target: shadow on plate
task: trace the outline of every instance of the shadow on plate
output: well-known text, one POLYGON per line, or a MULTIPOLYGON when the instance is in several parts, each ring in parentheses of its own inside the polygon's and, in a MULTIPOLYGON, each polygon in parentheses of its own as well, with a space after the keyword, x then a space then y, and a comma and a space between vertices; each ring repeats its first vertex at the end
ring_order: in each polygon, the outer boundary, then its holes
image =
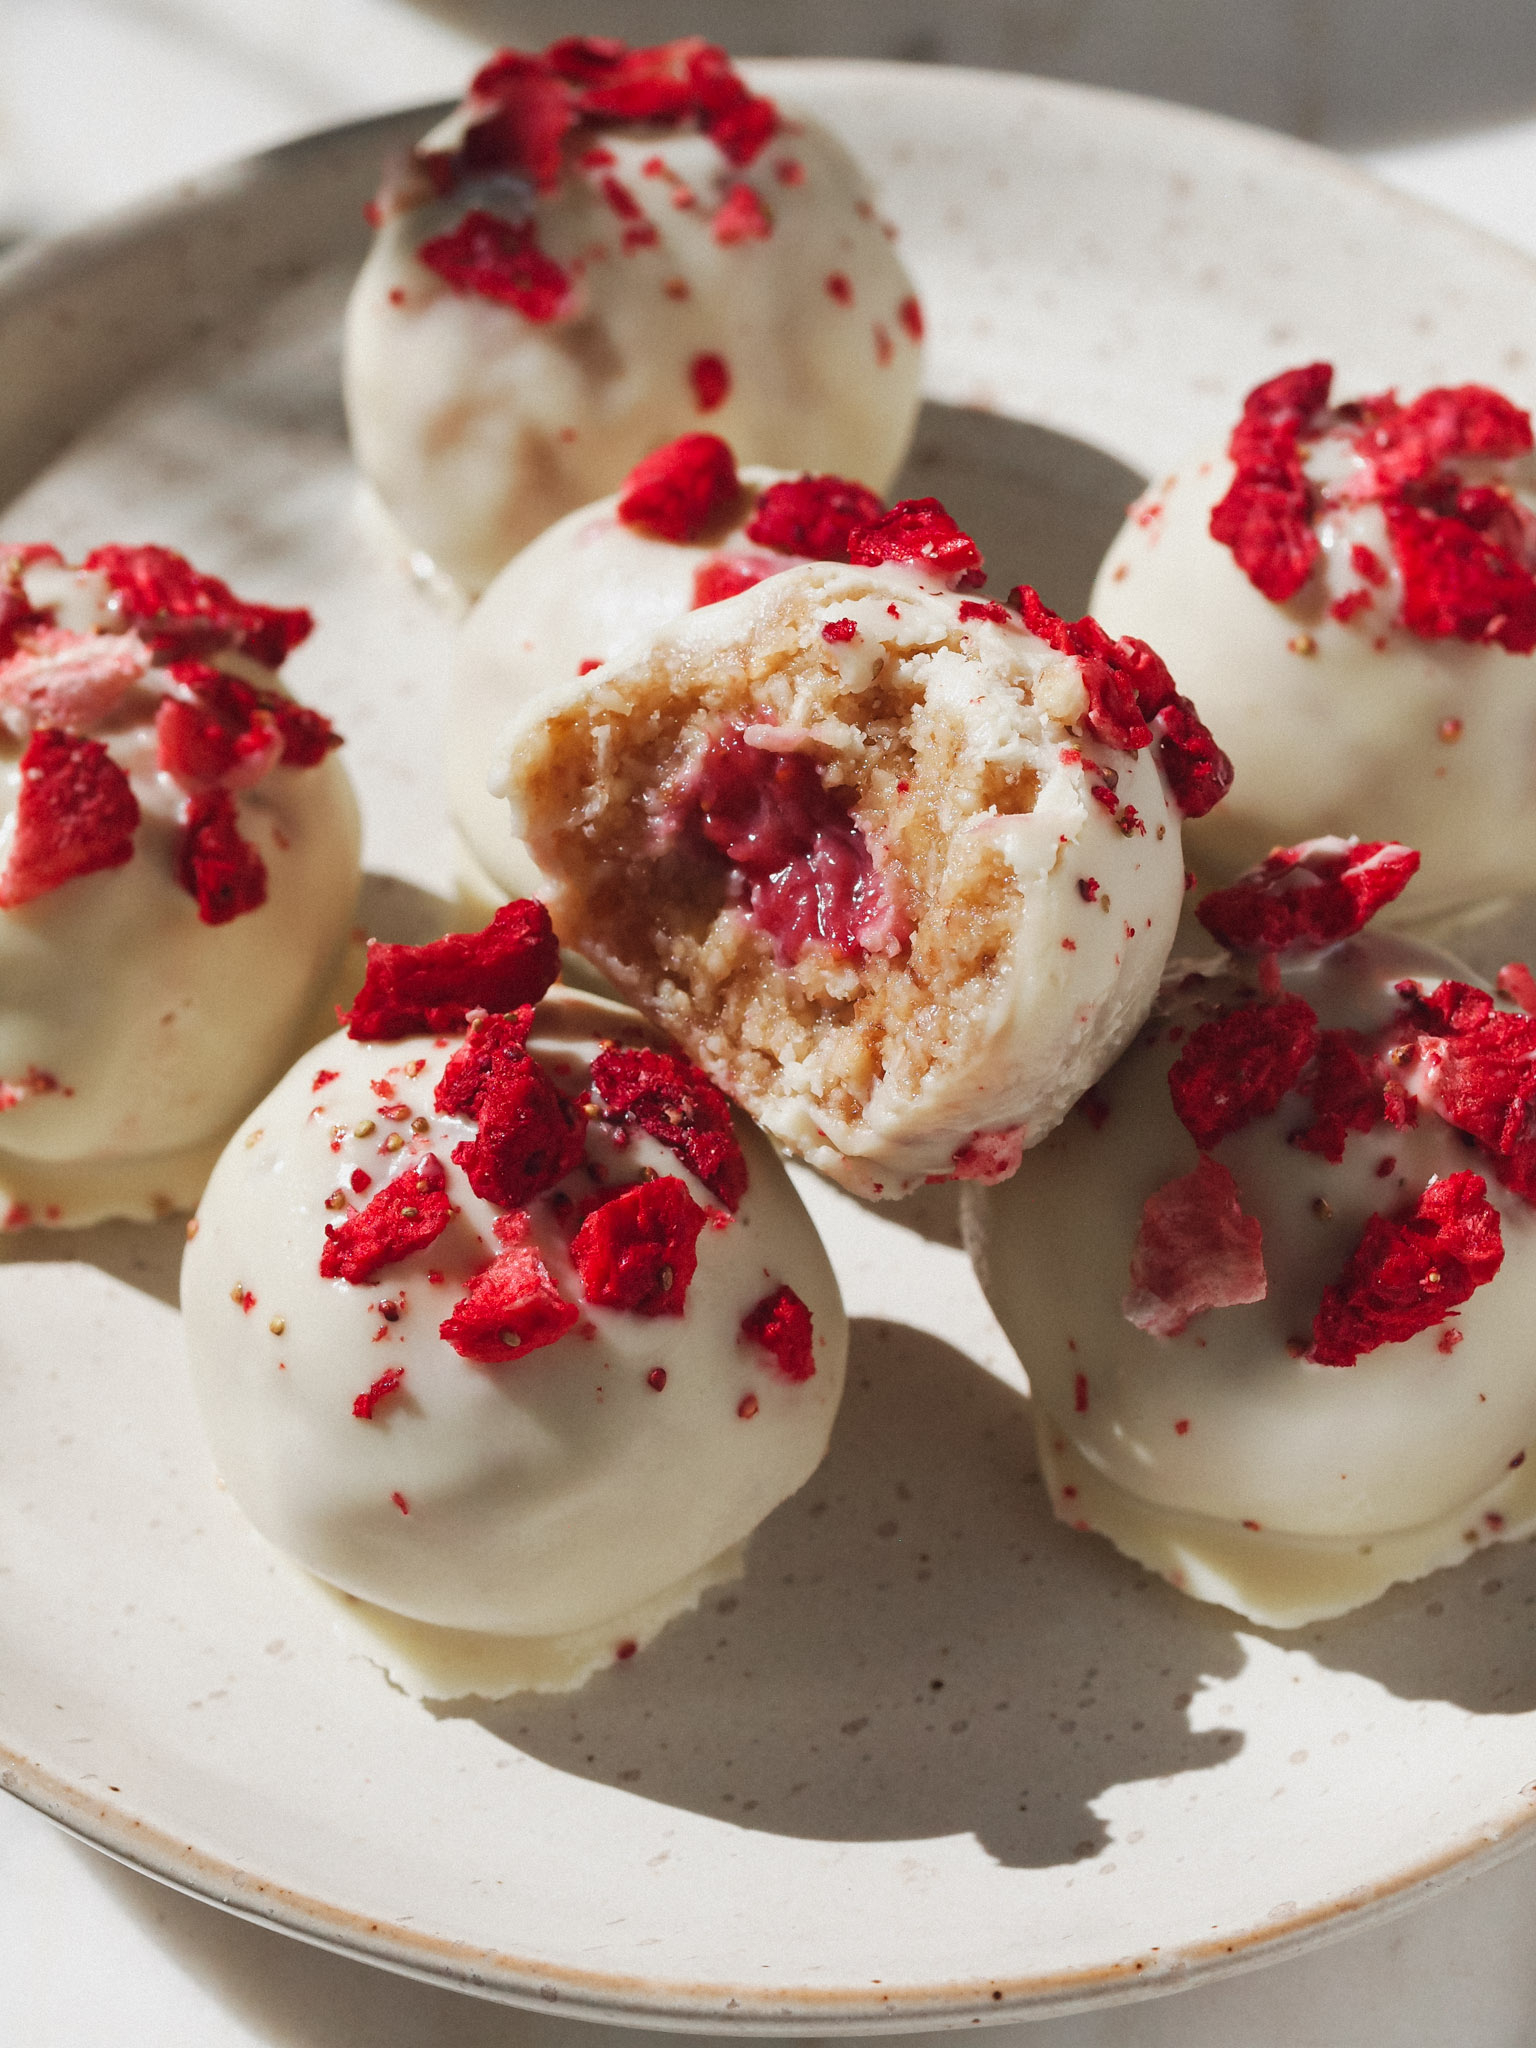
POLYGON ((632 1664, 609 1668, 576 1695, 442 1703, 439 1717, 473 1719, 500 1739, 565 1771, 750 1829, 825 1841, 921 1840, 971 1832, 1000 1863, 1021 1868, 1066 1865, 1099 1854, 1108 1836, 1091 1803, 1115 1783, 1220 1765, 1239 1751, 1237 1730, 1192 1731, 1186 1712, 1204 1677, 1232 1677, 1244 1660, 1230 1626, 1053 1521, 1035 1472, 1028 1404, 943 1342, 902 1325, 857 1321, 847 1394, 829 1458, 811 1482, 758 1531, 744 1581, 712 1594, 632 1664))

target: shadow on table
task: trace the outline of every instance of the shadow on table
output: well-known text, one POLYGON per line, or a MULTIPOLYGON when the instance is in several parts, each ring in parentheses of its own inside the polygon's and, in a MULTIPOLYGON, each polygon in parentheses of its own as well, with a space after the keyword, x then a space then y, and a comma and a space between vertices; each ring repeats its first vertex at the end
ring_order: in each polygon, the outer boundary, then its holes
POLYGON ((758 1531, 745 1578, 672 1627, 634 1663, 600 1673, 577 1695, 452 1702, 433 1711, 474 1720, 505 1742, 567 1772, 746 1828, 827 1842, 915 1840, 972 1833, 1005 1866, 1062 1866, 1100 1853, 1108 1834, 1091 1805, 1111 1785, 1218 1765, 1239 1751, 1237 1730, 1192 1731, 1186 1712, 1204 1677, 1232 1677, 1244 1660, 1229 1624, 1054 1522, 1036 1475, 1028 1403, 940 1340, 902 1325, 856 1321, 848 1390, 828 1460, 811 1482, 758 1531))

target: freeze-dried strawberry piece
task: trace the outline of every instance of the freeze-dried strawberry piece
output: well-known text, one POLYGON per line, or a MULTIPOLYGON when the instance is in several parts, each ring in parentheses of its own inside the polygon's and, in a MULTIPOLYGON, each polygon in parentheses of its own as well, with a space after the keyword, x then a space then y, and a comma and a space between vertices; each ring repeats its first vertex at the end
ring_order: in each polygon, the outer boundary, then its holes
POLYGON ((83 569, 102 573, 111 587, 123 616, 141 627, 141 636, 157 651, 199 655, 227 645, 274 669, 309 636, 315 622, 308 610, 279 608, 243 601, 220 579, 197 571, 183 556, 156 544, 133 547, 111 545, 98 548, 84 560, 83 569))
POLYGON ((553 191, 559 184, 562 167, 562 141, 578 119, 572 95, 548 58, 506 49, 497 52, 476 74, 469 89, 469 105, 485 104, 488 111, 466 130, 460 150, 465 169, 477 172, 501 170, 524 173, 541 193, 553 191))
POLYGON ((478 296, 517 312, 531 322, 543 324, 559 319, 570 310, 574 293, 568 273, 538 245, 536 224, 532 219, 514 223, 477 207, 467 212, 454 229, 424 241, 416 252, 421 262, 458 294, 478 296))
POLYGON ((559 973, 559 947, 546 908, 530 898, 502 905, 482 932, 453 935, 419 946, 370 942, 364 983, 350 1011, 339 1013, 354 1040, 392 1040, 416 1033, 454 1032, 464 1028, 469 1010, 509 1011, 540 1000, 559 973))
POLYGON ((885 510, 879 497, 858 483, 837 476, 807 474, 770 485, 763 491, 746 532, 748 539, 775 551, 808 559, 848 562, 850 535, 881 520, 885 510))
POLYGON ((770 557, 720 554, 708 558, 694 570, 692 608, 697 609, 732 597, 781 572, 784 565, 770 557))
POLYGON ((19 764, 20 781, 9 853, 0 876, 0 909, 17 908, 80 876, 121 865, 131 860, 140 811, 127 777, 101 743, 44 726, 33 732, 19 764))
POLYGON ((1318 1032, 1316 1014, 1302 998, 1287 994, 1277 999, 1230 1010, 1197 1027, 1169 1072, 1168 1081, 1175 1111, 1202 1152, 1258 1118, 1273 1113, 1287 1092, 1297 1086, 1302 1071, 1316 1051, 1318 1032))
POLYGON ((772 218, 755 190, 744 182, 730 187, 712 219, 711 230, 714 240, 723 246, 770 238, 773 230, 772 218))
POLYGON ((235 801, 225 788, 215 788, 192 795, 186 807, 176 857, 176 878, 180 886, 196 899, 200 921, 216 927, 261 907, 267 899, 267 872, 259 851, 240 835, 235 801))
POLYGON ((29 642, 38 634, 53 627, 53 611, 34 607, 21 580, 21 574, 29 559, 39 557, 63 562, 56 550, 32 548, 20 544, 0 545, 0 659, 9 659, 25 641, 29 642))
POLYGON ((740 1324, 740 1340, 769 1352, 779 1373, 792 1383, 802 1383, 815 1375, 811 1310, 788 1285, 781 1285, 758 1301, 743 1317, 740 1324))
POLYGON ((1498 1179, 1527 1199, 1536 1200, 1536 1019, 1496 1008, 1492 996, 1468 984, 1448 980, 1426 996, 1411 983, 1399 985, 1420 1028, 1414 1047, 1425 1068, 1424 1080, 1417 1092, 1440 1117, 1471 1135, 1491 1157, 1498 1179))
POLYGON ((475 1103, 477 1135, 455 1147, 451 1157, 465 1172, 477 1196, 515 1209, 564 1178, 582 1162, 585 1145, 585 1124, 578 1109, 556 1087, 539 1063, 525 1052, 494 1051, 475 1103))
POLYGON ((717 410, 728 398, 732 387, 732 378, 729 365, 721 355, 715 352, 700 352, 691 359, 687 373, 698 411, 706 413, 717 410))
POLYGON ((1208 528, 1213 538, 1230 548, 1248 579, 1271 601, 1283 602, 1296 594, 1308 579, 1321 549, 1312 524, 1312 494, 1300 462, 1300 438, 1326 403, 1331 385, 1331 366, 1319 363, 1276 376, 1249 393, 1228 447, 1237 472, 1227 493, 1211 512, 1208 528))
POLYGON ((1349 1368, 1361 1355, 1388 1343, 1402 1342, 1445 1321, 1451 1312, 1496 1275, 1504 1257, 1499 1212, 1486 1199, 1486 1183, 1474 1172, 1464 1170, 1432 1183, 1407 1215, 1396 1219, 1373 1214, 1338 1281, 1327 1286, 1314 1321, 1308 1359, 1319 1364, 1349 1368))
POLYGON ((352 1413, 356 1419, 371 1420, 382 1401, 399 1391, 405 1381, 405 1368, 393 1367, 380 1374, 363 1393, 356 1396, 352 1405, 352 1413))
POLYGON ((381 1270, 432 1244, 446 1227, 451 1214, 444 1167, 430 1152, 385 1183, 362 1210, 351 1210, 339 1224, 327 1223, 319 1268, 321 1277, 342 1279, 353 1285, 365 1285, 381 1270))
POLYGON ((439 1326, 439 1334, 460 1356, 478 1364, 497 1365, 515 1361, 563 1337, 580 1320, 577 1308, 562 1298, 554 1278, 536 1248, 525 1242, 507 1248, 470 1281, 451 1313, 439 1326))
POLYGON ((1520 1010, 1528 1015, 1536 1014, 1536 977, 1525 963, 1509 962, 1499 968, 1496 985, 1499 993, 1515 1003, 1520 1010))
POLYGON ((1533 449, 1531 417, 1496 391, 1477 385, 1432 388, 1404 407, 1391 398, 1371 406, 1354 446, 1372 463, 1379 492, 1422 480, 1446 463, 1460 458, 1512 459, 1533 449))
POLYGON ((0 663, 0 706, 20 713, 26 722, 80 733, 101 722, 151 667, 151 651, 137 633, 81 634, 38 622, 0 663))
POLYGON ((979 588, 985 580, 983 558, 973 538, 962 531, 938 499, 926 498, 899 501, 891 510, 866 525, 855 527, 848 537, 846 558, 856 565, 876 567, 888 563, 908 564, 930 570, 960 590, 979 588))
POLYGON ((571 1257, 580 1275, 585 1298, 592 1303, 648 1316, 681 1316, 697 1262, 696 1242, 709 1213, 693 1200, 681 1178, 669 1176, 627 1187, 587 1217, 571 1242, 571 1257))
POLYGON ((1122 1302, 1122 1315, 1136 1327, 1162 1339, 1179 1336, 1192 1319, 1214 1308, 1248 1304, 1264 1299, 1268 1290, 1259 1221, 1243 1213, 1235 1180, 1226 1168, 1203 1154, 1193 1172, 1166 1183, 1146 1199, 1130 1263, 1130 1286, 1122 1302))
POLYGON ((498 1058, 523 1054, 535 1014, 532 1005, 524 1005, 508 1015, 489 1014, 475 1021, 465 1042, 449 1059, 434 1094, 434 1109, 439 1114, 473 1119, 480 1098, 498 1058))
POLYGON ((695 542, 710 527, 719 524, 736 503, 740 488, 732 450, 724 440, 706 433, 688 433, 659 448, 634 467, 621 488, 616 516, 624 523, 673 543, 695 542))
POLYGON ((1536 650, 1536 579, 1525 565, 1475 524, 1399 499, 1389 499, 1384 506, 1390 540, 1403 579, 1401 621, 1409 631, 1426 638, 1455 637, 1464 641, 1497 643, 1514 654, 1536 650))
POLYGON ((1327 835, 1274 851, 1260 865, 1226 888, 1210 892, 1197 907, 1196 916, 1218 942, 1235 953, 1258 953, 1323 949, 1359 932, 1379 909, 1396 898, 1420 866, 1418 851, 1392 842, 1367 842, 1327 835))
POLYGON ((687 79, 702 128, 729 162, 741 168, 751 164, 778 131, 780 124, 777 108, 771 100, 751 94, 721 47, 704 43, 693 43, 687 61, 687 79))
POLYGON ((1336 1164, 1341 1162, 1349 1132, 1368 1133, 1384 1115, 1384 1086, 1369 1060, 1364 1058, 1352 1033, 1327 1028, 1319 1033, 1314 1075, 1309 1087, 1315 1120, 1292 1136, 1291 1142, 1303 1150, 1314 1152, 1336 1164))
POLYGON ((1234 773, 1232 763, 1198 715, 1191 701, 1179 694, 1154 720, 1156 757, 1176 807, 1187 820, 1206 815, 1230 790, 1234 773))
POLYGON ((748 1187, 748 1170, 734 1127, 729 1099, 710 1078, 679 1053, 610 1046, 597 1053, 591 1068, 593 1085, 607 1110, 616 1117, 629 1118, 673 1152, 733 1214, 748 1187))
POLYGON ((187 661, 174 664, 169 672, 189 696, 164 696, 155 715, 158 765, 186 789, 195 790, 221 783, 245 788, 261 778, 281 757, 284 742, 274 719, 262 708, 257 693, 248 683, 201 662, 187 661))

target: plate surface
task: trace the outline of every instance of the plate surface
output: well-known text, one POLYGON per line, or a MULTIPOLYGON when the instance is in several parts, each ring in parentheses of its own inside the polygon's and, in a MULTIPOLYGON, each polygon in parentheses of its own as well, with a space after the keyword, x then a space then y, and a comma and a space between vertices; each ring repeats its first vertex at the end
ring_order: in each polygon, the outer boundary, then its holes
MULTIPOLYGON (((356 1954, 503 1998, 636 2023, 801 2032, 970 2023, 1128 1995, 1284 1953, 1527 1838, 1536 1810, 1536 1549, 1495 1548, 1346 1620, 1279 1637, 1193 1604, 1050 1519, 1034 1470, 1024 1380, 970 1279, 947 1189, 879 1214, 802 1177, 857 1319, 849 1395, 828 1464, 756 1537, 745 1578, 574 1697, 418 1705, 347 1647, 216 1490, 190 1407, 174 1305, 180 1226, 18 1236, 0 1244, 0 1783, 117 1855, 223 1905, 356 1954)), ((988 544, 998 588, 1026 574, 1059 606, 1077 606, 1135 482, 1216 431, 1259 375, 1327 353, 1349 389, 1483 378, 1535 400, 1536 266, 1298 145, 1163 106, 1029 80, 871 65, 763 65, 763 85, 839 128, 882 186, 931 318, 930 400, 905 488, 940 491, 988 544)), ((254 596, 313 605, 323 625, 290 668, 298 691, 338 717, 366 804, 369 925, 388 936, 426 936, 453 869, 434 750, 453 621, 410 582, 351 479, 336 392, 336 323, 378 158, 425 125, 419 114, 320 137, 210 180, 175 203, 16 261, 0 279, 0 476, 7 537, 169 542, 254 596)))

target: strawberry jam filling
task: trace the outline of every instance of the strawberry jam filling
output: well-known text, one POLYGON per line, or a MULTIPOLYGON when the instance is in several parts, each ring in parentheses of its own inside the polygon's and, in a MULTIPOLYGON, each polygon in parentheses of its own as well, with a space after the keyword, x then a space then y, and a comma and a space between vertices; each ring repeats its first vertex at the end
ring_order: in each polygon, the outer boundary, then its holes
POLYGON ((871 952, 893 953, 904 942, 899 919, 844 791, 825 787, 812 761, 801 753, 769 751, 749 743, 741 727, 729 727, 712 740, 689 781, 677 823, 702 839, 729 867, 731 892, 744 903, 752 922, 771 939, 780 966, 793 965, 811 944, 819 942, 840 958, 856 960, 871 952))

